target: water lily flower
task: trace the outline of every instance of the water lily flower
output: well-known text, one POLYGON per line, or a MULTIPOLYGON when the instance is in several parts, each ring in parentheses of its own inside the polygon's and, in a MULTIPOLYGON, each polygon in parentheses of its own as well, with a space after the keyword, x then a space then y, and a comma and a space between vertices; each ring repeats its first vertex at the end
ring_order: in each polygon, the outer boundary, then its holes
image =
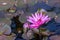
POLYGON ((38 28, 43 24, 49 21, 50 19, 51 18, 47 16, 49 15, 44 15, 41 13, 36 12, 36 13, 31 15, 31 16, 28 17, 27 21, 31 23, 29 26, 31 28, 38 28))

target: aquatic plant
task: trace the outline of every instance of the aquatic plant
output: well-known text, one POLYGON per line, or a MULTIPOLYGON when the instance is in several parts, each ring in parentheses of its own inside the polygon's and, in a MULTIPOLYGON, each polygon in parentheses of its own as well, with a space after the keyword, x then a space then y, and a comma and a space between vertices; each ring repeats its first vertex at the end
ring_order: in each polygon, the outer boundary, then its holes
POLYGON ((29 26, 31 28, 39 28, 42 24, 47 23, 50 19, 51 18, 47 16, 49 15, 44 15, 41 13, 36 12, 36 13, 31 15, 30 17, 29 15, 27 21, 31 23, 29 26))

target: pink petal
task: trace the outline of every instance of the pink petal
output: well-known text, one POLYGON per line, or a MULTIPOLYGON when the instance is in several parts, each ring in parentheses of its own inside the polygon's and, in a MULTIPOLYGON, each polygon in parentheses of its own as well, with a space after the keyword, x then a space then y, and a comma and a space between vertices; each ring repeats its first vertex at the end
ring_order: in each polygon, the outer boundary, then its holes
POLYGON ((45 20, 43 21, 47 20, 48 16, 45 16, 43 20, 45 20))
POLYGON ((38 18, 38 16, 35 12, 35 16, 37 20, 38 18))
POLYGON ((42 13, 40 13, 39 16, 39 18, 42 18, 42 13))
POLYGON ((27 24, 26 22, 23 26, 24 28, 28 28, 29 26, 28 22, 27 24))
POLYGON ((30 15, 29 18, 30 20, 34 20, 30 15))
POLYGON ((35 22, 29 19, 26 20, 32 23, 33 23, 35 22))
POLYGON ((33 14, 32 15, 33 18, 36 22, 37 20, 33 14))

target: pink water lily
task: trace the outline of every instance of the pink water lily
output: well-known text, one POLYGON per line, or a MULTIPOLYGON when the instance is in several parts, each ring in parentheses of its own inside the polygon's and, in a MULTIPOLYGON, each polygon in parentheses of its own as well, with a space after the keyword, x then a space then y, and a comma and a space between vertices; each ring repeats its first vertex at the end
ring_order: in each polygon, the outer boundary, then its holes
POLYGON ((28 17, 27 21, 33 24, 28 25, 31 27, 29 28, 38 28, 43 24, 49 21, 51 19, 47 16, 49 15, 44 15, 41 13, 36 12, 36 13, 31 15, 31 16, 28 17))

